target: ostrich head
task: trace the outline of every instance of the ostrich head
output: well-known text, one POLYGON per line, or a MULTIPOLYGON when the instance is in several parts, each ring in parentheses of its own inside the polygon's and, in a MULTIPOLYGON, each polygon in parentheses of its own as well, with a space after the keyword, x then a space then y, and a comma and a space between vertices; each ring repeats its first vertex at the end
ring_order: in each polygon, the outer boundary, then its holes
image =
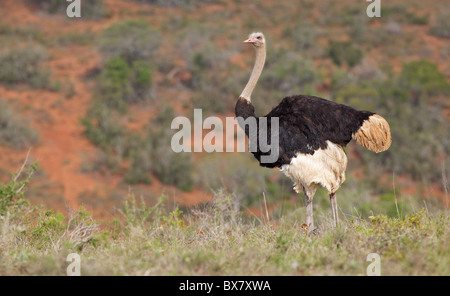
POLYGON ((249 43, 258 48, 264 45, 265 45, 265 40, 264 35, 260 32, 255 32, 251 34, 250 34, 248 39, 243 42, 245 43, 249 43))

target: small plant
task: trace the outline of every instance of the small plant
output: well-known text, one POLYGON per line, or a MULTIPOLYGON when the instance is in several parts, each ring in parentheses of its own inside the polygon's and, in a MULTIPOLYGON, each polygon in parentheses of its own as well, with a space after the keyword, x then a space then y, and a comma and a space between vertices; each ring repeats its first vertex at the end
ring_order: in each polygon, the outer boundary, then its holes
POLYGON ((127 20, 113 24, 104 31, 103 32, 100 38, 100 52, 108 59, 114 57, 119 57, 125 60, 130 66, 134 61, 141 60, 146 60, 155 55, 160 43, 160 36, 157 30, 151 27, 146 21, 140 20, 127 20))
POLYGON ((13 49, 9 49, 0 54, 0 63, 3 67, 0 67, 0 83, 11 85, 19 83, 28 83, 33 88, 51 88, 50 77, 50 72, 43 67, 43 62, 48 59, 47 53, 43 47, 34 44, 33 46, 23 47, 13 49))
POLYGON ((175 185, 182 190, 187 191, 192 190, 193 180, 192 172, 193 162, 192 155, 188 153, 176 153, 170 149, 170 142, 174 131, 169 128, 172 120, 175 116, 173 109, 171 107, 167 107, 162 110, 158 116, 153 119, 149 128, 146 140, 150 145, 149 149, 152 161, 151 170, 164 184, 175 185))
POLYGON ((442 38, 450 38, 450 9, 446 8, 448 9, 441 10, 437 16, 436 19, 435 23, 431 26, 429 33, 432 35, 442 38))
POLYGON ((23 149, 37 142, 38 142, 38 134, 36 131, 29 127, 26 120, 14 112, 13 110, 5 100, 1 99, 0 102, 0 145, 11 147, 15 149, 23 149))
POLYGON ((164 222, 168 225, 174 227, 180 227, 182 228, 186 226, 185 222, 184 221, 181 217, 181 216, 183 212, 177 207, 171 212, 170 212, 168 216, 164 216, 163 219, 164 222))
POLYGON ((119 209, 119 213, 125 218, 124 223, 124 227, 126 231, 130 231, 132 227, 143 227, 152 223, 157 222, 161 219, 163 219, 163 214, 162 214, 164 202, 165 202, 167 198, 164 194, 159 197, 155 205, 148 207, 143 197, 141 197, 139 202, 137 201, 133 191, 130 191, 126 197, 124 203, 123 208, 119 209))
POLYGON ((400 84, 412 92, 414 96, 418 97, 424 94, 430 95, 445 94, 450 93, 450 84, 447 80, 444 74, 438 71, 437 65, 427 60, 417 60, 403 65, 403 69, 400 76, 400 84))
POLYGON ((340 42, 338 41, 331 41, 329 47, 328 53, 330 57, 336 65, 340 66, 341 65, 346 64, 350 67, 357 65, 361 61, 363 57, 363 53, 361 49, 351 42, 349 41, 340 42))
POLYGON ((127 105, 144 101, 152 97, 152 93, 153 91, 151 83, 152 74, 148 63, 141 61, 134 61, 130 67, 125 60, 119 57, 113 57, 105 63, 105 66, 99 76, 97 93, 98 100, 107 106, 122 112, 126 111, 127 105))
POLYGON ((23 198, 28 184, 37 170, 38 163, 36 162, 26 167, 27 158, 24 163, 18 172, 13 175, 10 181, 6 184, 0 186, 0 216, 6 214, 9 209, 13 206, 18 206, 26 204, 26 202, 23 198))

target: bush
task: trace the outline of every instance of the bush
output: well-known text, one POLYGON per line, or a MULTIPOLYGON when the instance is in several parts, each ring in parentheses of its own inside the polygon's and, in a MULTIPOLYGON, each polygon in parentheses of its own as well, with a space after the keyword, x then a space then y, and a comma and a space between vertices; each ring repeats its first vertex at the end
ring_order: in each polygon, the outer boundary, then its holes
POLYGON ((130 67, 125 60, 119 57, 113 57, 105 63, 105 66, 100 73, 98 83, 98 89, 96 93, 100 102, 111 108, 124 112, 126 110, 127 104, 137 103, 151 98, 152 94, 151 80, 152 76, 149 63, 141 61, 134 61, 130 67))
POLYGON ((418 60, 403 65, 403 68, 400 77, 400 84, 410 91, 416 96, 425 95, 423 94, 429 95, 446 94, 450 92, 450 84, 447 80, 444 74, 438 71, 437 65, 427 60, 418 60))
POLYGON ((330 57, 336 65, 341 66, 339 65, 347 64, 350 68, 356 65, 360 62, 363 57, 363 53, 361 49, 351 42, 349 41, 343 42, 335 41, 331 41, 329 47, 328 53, 330 57))
POLYGON ((316 27, 309 23, 299 23, 294 26, 288 25, 285 28, 282 33, 283 38, 293 40, 296 53, 297 52, 302 52, 300 53, 310 52, 313 54, 317 54, 321 49, 315 39, 319 35, 319 31, 316 27))
POLYGON ((127 20, 112 24, 111 26, 104 30, 100 38, 100 52, 108 59, 115 57, 119 57, 125 60, 128 65, 132 65, 134 61, 141 60, 147 60, 154 55, 160 44, 160 34, 145 21, 139 20, 127 20))
POLYGON ((50 72, 43 68, 42 64, 48 57, 45 48, 35 45, 30 46, 5 50, 0 56, 0 78, 0 82, 9 85, 20 83, 27 83, 34 88, 50 88, 50 72))
POLYGON ((26 202, 23 198, 24 192, 26 192, 28 183, 29 183, 33 175, 37 170, 37 163, 32 164, 23 171, 25 167, 26 163, 25 163, 20 171, 12 176, 11 180, 6 184, 0 185, 0 216, 4 216, 11 208, 13 206, 18 206, 26 204, 26 202))
POLYGON ((94 104, 88 111, 88 113, 86 117, 82 119, 82 123, 86 129, 84 133, 87 138, 95 145, 104 148, 112 147, 121 142, 123 138, 126 134, 125 128, 118 122, 118 116, 113 111, 109 109, 105 106, 100 104, 94 104))
POLYGON ((216 192, 222 189, 235 195, 240 203, 248 206, 261 201, 264 193, 269 201, 281 201, 289 196, 292 192, 292 182, 278 173, 279 178, 273 179, 273 171, 260 167, 258 163, 250 153, 225 154, 221 153, 203 158, 196 167, 196 183, 203 188, 216 192))
POLYGON ((0 144, 11 147, 15 149, 23 149, 29 146, 38 142, 38 136, 37 132, 30 128, 28 124, 25 119, 15 113, 9 106, 6 101, 2 99, 0 102, 0 144))
MULTIPOLYGON (((291 52, 288 52, 284 48, 268 53, 266 67, 261 76, 260 81, 255 89, 254 102, 255 108, 259 114, 267 113, 284 97, 301 93, 315 95, 316 93, 316 85, 320 84, 322 77, 315 67, 312 60, 307 59, 302 56, 291 52)), ((250 73, 246 73, 245 81, 249 78, 250 73)), ((246 82, 244 82, 241 87, 243 88, 246 82)))
POLYGON ((192 74, 192 78, 187 84, 195 93, 193 97, 193 102, 196 108, 202 108, 204 112, 221 113, 230 110, 244 83, 242 79, 242 71, 238 74, 234 74, 236 69, 229 63, 230 52, 221 50, 213 45, 204 45, 206 46, 194 49, 188 58, 188 69, 192 74))
POLYGON ((151 182, 150 175, 153 161, 158 161, 152 158, 152 151, 149 142, 141 137, 137 135, 129 137, 128 143, 132 147, 129 147, 129 151, 127 154, 129 161, 129 165, 127 170, 124 176, 124 181, 128 184, 136 184, 141 183, 150 184, 151 182))
POLYGON ((439 181, 442 177, 442 164, 448 161, 450 142, 447 134, 450 127, 448 121, 443 116, 440 109, 436 107, 427 106, 427 100, 412 100, 407 89, 401 86, 396 78, 386 81, 370 82, 370 84, 351 84, 338 91, 335 96, 337 102, 347 104, 360 110, 369 110, 380 114, 388 121, 391 130, 392 144, 389 150, 379 154, 368 151, 364 149, 360 149, 362 155, 372 174, 377 170, 373 168, 381 166, 399 174, 408 174, 417 180, 426 181, 439 181), (442 157, 447 160, 442 161, 442 157))
POLYGON ((35 41, 44 44, 47 42, 47 38, 43 32, 40 29, 33 25, 19 26, 16 24, 0 24, 0 38, 2 45, 12 44, 23 41, 35 41))
POLYGON ((430 34, 441 38, 450 38, 450 9, 446 8, 448 9, 442 10, 440 11, 436 18, 436 19, 435 23, 431 26, 430 30, 430 34))
POLYGON ((192 154, 188 153, 176 153, 170 148, 171 138, 174 132, 170 127, 175 114, 172 108, 167 107, 162 109, 161 113, 153 119, 149 128, 146 140, 149 143, 152 163, 151 170, 164 184, 174 185, 183 190, 188 191, 192 189, 193 181, 192 169, 193 163, 192 154))

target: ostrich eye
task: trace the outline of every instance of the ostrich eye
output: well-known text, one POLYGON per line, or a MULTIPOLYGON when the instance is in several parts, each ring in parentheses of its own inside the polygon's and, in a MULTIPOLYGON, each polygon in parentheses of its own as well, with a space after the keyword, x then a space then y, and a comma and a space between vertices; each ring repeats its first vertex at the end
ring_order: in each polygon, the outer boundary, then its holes
POLYGON ((261 36, 258 36, 257 39, 260 40, 261 40, 261 36))

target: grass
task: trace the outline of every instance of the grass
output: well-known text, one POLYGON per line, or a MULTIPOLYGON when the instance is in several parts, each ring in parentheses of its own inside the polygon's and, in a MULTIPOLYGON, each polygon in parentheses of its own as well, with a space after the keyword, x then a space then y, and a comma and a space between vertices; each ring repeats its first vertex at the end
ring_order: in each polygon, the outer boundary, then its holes
MULTIPOLYGON (((307 234, 301 225, 304 218, 302 208, 285 212, 281 218, 273 218, 269 214, 263 218, 245 215, 236 208, 234 196, 219 190, 211 202, 195 208, 182 210, 177 206, 167 211, 163 195, 155 205, 149 206, 142 200, 138 202, 132 193, 126 197, 122 208, 111 222, 99 223, 85 210, 72 211, 68 216, 22 202, 24 197, 14 197, 0 216, 0 275, 66 275, 68 253, 81 255, 81 275, 366 275, 369 264, 366 257, 373 252, 380 256, 381 275, 450 275, 450 247, 448 243, 450 221, 448 212, 442 211, 433 212, 429 209, 418 209, 409 214, 390 217, 380 214, 364 218, 353 215, 345 215, 337 228, 333 228, 329 208, 316 208, 316 219, 319 225, 319 235, 307 234)), ((1 188, 14 187, 12 181, 1 188)), ((0 198, 5 199, 4 191, 0 191, 0 198)))

